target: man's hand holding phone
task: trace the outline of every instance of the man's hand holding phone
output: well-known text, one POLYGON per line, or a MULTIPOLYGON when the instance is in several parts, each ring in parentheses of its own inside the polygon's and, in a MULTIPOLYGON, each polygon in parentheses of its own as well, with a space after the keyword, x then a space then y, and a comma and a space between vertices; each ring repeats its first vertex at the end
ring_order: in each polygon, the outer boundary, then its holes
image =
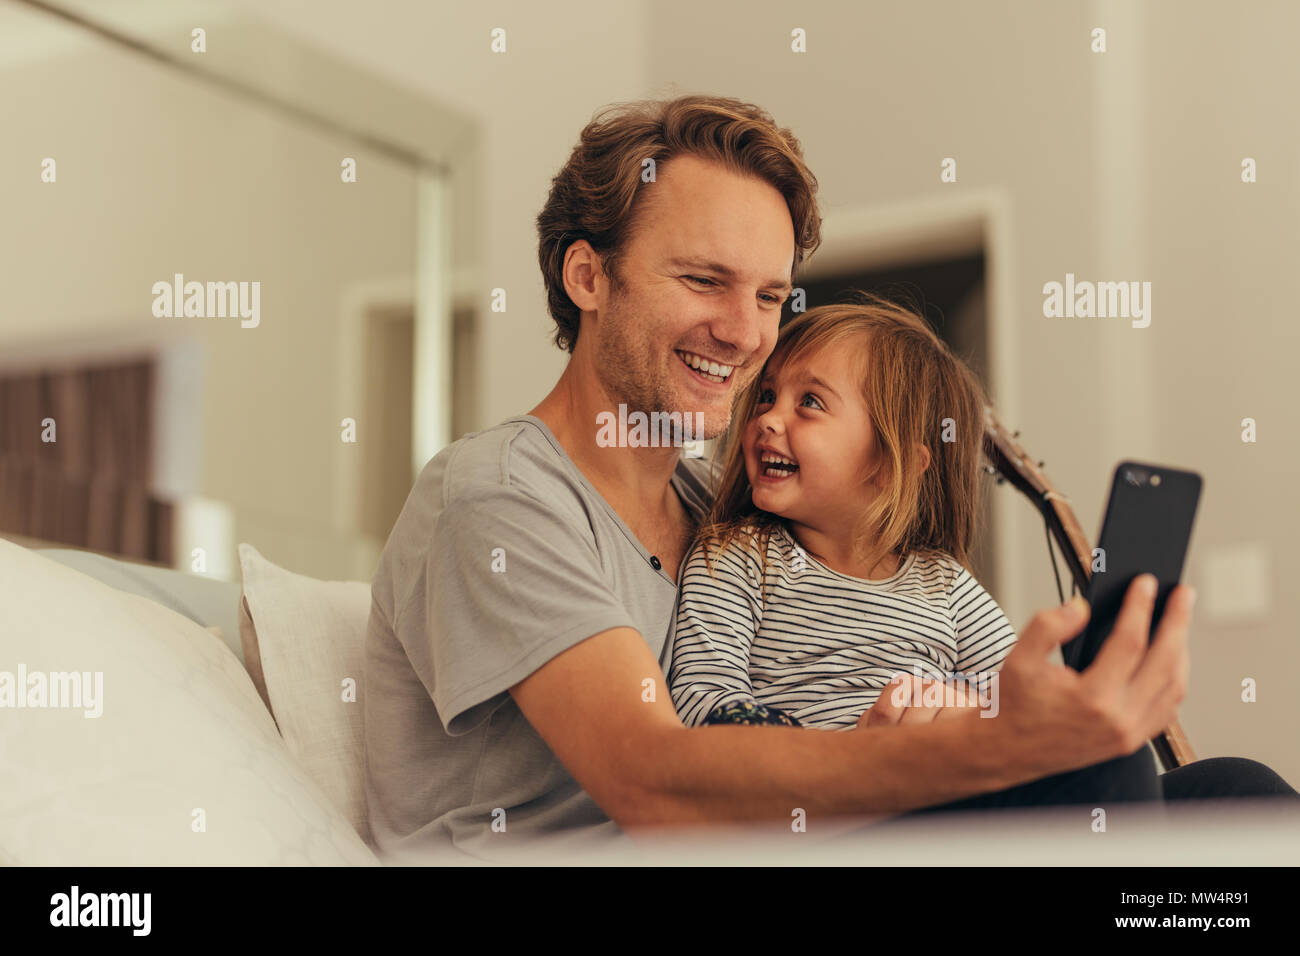
POLYGON ((1178 706, 1185 697, 1190 664, 1187 638, 1195 592, 1181 584, 1174 589, 1154 635, 1148 643, 1157 587, 1154 575, 1140 574, 1131 582, 1114 626, 1091 665, 1081 672, 1048 659, 1052 649, 1080 633, 1088 620, 1089 608, 1082 598, 1034 616, 1001 670, 1001 721, 1007 736, 1006 743, 1028 767, 1040 769, 1043 774, 1063 772, 1133 753, 1177 718, 1178 706))

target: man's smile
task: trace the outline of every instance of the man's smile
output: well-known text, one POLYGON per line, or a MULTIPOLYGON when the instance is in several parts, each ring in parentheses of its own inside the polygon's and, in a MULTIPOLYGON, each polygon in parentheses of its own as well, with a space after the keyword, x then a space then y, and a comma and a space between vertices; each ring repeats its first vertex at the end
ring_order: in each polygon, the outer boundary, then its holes
POLYGON ((729 381, 735 366, 719 363, 704 356, 682 350, 674 350, 682 361, 697 377, 714 384, 724 384, 729 381))

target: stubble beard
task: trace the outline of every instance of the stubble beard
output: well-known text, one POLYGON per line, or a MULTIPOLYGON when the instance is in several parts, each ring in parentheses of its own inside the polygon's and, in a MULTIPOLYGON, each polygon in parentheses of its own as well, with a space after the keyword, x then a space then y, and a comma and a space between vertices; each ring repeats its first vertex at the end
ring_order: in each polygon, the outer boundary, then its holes
MULTIPOLYGON (((611 313, 602 324, 596 347, 596 372, 604 390, 611 398, 616 413, 618 403, 625 403, 628 411, 681 413, 684 420, 699 409, 689 407, 673 384, 674 370, 656 362, 681 362, 672 348, 663 349, 655 342, 629 337, 629 330, 646 328, 629 295, 616 293, 611 298, 611 313)), ((692 416, 692 440, 713 438, 723 433, 731 420, 738 389, 734 389, 724 417, 711 410, 703 410, 703 434, 695 434, 692 416)))

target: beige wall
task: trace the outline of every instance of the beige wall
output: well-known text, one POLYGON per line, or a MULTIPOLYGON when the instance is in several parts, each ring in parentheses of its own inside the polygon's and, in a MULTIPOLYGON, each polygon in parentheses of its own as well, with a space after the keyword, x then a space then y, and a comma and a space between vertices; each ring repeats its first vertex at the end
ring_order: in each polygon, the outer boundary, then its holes
POLYGON ((0 73, 0 122, 6 145, 0 156, 4 201, 0 224, 0 364, 19 364, 192 341, 201 347, 196 376, 177 386, 195 415, 176 430, 175 460, 197 449, 198 460, 168 462, 162 493, 201 496, 229 504, 235 521, 229 537, 200 535, 180 545, 207 549, 209 570, 239 575, 233 544, 249 540, 283 566, 325 577, 365 576, 380 545, 362 536, 352 503, 339 501, 340 454, 365 454, 363 423, 358 444, 341 452, 339 421, 362 411, 338 386, 344 361, 344 302, 357 284, 406 277, 410 302, 415 249, 414 176, 408 168, 214 90, 142 58, 95 40, 0 73), (154 318, 152 284, 179 272, 196 281, 261 281, 259 327, 242 329, 237 318, 154 318), (359 160, 358 184, 341 185, 338 165, 345 154, 359 160), (48 155, 57 161, 58 183, 40 183, 40 161, 48 155))
POLYGON ((1300 787, 1300 699, 1291 676, 1300 670, 1300 595, 1285 582, 1300 575, 1295 539, 1300 528, 1294 496, 1300 477, 1300 452, 1295 441, 1296 357, 1300 345, 1294 293, 1288 288, 1300 259, 1300 125, 1296 122, 1300 72, 1292 41, 1300 32, 1300 6, 1286 2, 1252 3, 1226 11, 1219 4, 1163 2, 1149 5, 1145 26, 1145 161, 1141 173, 1144 273, 1158 288, 1160 314, 1150 329, 1154 458, 1192 463, 1206 478, 1190 576, 1200 587, 1202 604, 1249 590, 1261 579, 1249 563, 1239 569, 1246 579, 1239 588, 1228 549, 1247 548, 1260 556, 1266 612, 1237 618, 1201 613, 1193 635, 1193 676, 1185 726, 1203 754, 1243 754, 1264 760, 1300 787), (1258 183, 1243 184, 1240 177, 1243 157, 1258 161, 1258 183), (1242 443, 1241 422, 1249 416, 1258 422, 1258 442, 1242 443), (1246 677, 1258 682, 1257 703, 1239 702, 1246 677))

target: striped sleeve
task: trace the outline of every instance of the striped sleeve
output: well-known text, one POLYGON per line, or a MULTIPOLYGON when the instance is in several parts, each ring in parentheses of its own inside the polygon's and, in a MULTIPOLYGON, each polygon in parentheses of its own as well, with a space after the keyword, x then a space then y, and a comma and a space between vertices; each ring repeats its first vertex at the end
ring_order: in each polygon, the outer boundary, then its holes
POLYGON ((958 565, 959 571, 954 578, 949 597, 950 607, 956 628, 958 651, 955 671, 963 675, 997 671, 1017 640, 1014 629, 997 603, 965 568, 958 565))
POLYGON ((717 706, 735 702, 755 702, 749 676, 749 652, 761 618, 761 599, 756 560, 740 546, 732 546, 721 554, 712 553, 712 577, 706 564, 703 544, 689 555, 678 594, 669 682, 673 703, 682 722, 687 727, 700 726, 717 706))

